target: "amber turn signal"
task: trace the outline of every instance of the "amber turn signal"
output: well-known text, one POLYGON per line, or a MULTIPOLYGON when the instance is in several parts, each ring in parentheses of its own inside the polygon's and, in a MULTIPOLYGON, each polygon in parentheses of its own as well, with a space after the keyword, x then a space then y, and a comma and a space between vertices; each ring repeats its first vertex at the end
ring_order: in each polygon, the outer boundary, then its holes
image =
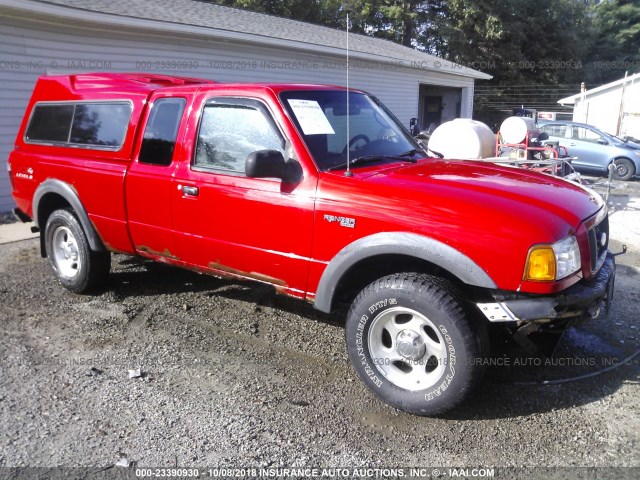
POLYGON ((556 261, 554 251, 552 247, 548 245, 543 245, 539 246, 535 246, 530 249, 527 259, 524 280, 531 281, 554 281, 556 278, 556 261))

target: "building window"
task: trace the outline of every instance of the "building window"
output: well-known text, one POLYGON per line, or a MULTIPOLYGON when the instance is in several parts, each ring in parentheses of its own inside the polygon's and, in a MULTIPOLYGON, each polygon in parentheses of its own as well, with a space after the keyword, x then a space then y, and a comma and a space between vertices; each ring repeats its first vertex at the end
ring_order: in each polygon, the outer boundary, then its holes
POLYGON ((186 100, 182 98, 163 98, 155 100, 146 126, 139 157, 139 161, 142 163, 164 166, 170 165, 172 161, 178 130, 185 106, 186 100))
POLYGON ((267 110, 261 103, 254 100, 234 99, 217 99, 207 103, 204 109, 199 130, 194 166, 245 174, 245 160, 250 153, 260 150, 278 150, 284 154, 284 140, 267 110))
POLYGON ((112 150, 119 149, 123 143, 129 123, 132 109, 130 102, 121 101, 117 102, 76 103, 36 104, 25 135, 25 140, 31 143, 51 143, 62 146, 79 146, 87 148, 102 148, 112 150))

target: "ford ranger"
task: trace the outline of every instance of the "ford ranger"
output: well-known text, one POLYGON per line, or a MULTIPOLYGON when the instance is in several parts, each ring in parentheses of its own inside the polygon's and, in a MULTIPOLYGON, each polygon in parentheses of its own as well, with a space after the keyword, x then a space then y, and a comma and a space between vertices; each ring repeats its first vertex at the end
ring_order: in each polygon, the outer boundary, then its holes
POLYGON ((91 74, 44 76, 38 80, 8 161, 17 216, 40 232, 41 251, 61 285, 75 293, 93 292, 103 286, 110 272, 111 253, 135 255, 210 275, 268 283, 279 293, 312 303, 322 313, 348 306, 345 328, 348 354, 360 379, 381 399, 399 409, 421 415, 439 414, 458 405, 478 382, 490 339, 487 326, 499 321, 515 332, 528 332, 597 316, 601 305, 611 300, 615 271, 614 257, 608 250, 609 233, 607 208, 597 193, 556 177, 482 162, 433 159, 380 101, 365 92, 321 85, 228 84, 201 79, 145 74, 91 74))

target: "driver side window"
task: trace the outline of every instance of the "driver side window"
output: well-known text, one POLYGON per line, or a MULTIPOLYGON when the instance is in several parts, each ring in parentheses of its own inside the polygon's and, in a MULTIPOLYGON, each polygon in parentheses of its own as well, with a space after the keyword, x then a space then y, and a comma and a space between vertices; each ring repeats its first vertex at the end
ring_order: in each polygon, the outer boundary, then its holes
POLYGON ((284 140, 267 110, 260 102, 254 100, 236 99, 217 99, 208 102, 205 106, 202 116, 198 135, 194 165, 198 167, 225 171, 230 173, 245 174, 245 160, 250 153, 260 150, 277 150, 285 155, 284 140))
POLYGON ((593 143, 597 143, 602 140, 603 140, 602 136, 591 130, 583 127, 574 127, 573 132, 573 139, 593 143))

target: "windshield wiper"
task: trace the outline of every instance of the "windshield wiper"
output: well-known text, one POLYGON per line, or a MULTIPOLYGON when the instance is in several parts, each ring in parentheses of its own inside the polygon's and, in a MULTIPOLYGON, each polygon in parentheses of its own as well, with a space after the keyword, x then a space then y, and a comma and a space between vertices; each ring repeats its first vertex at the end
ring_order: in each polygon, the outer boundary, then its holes
MULTIPOLYGON (((413 157, 419 151, 416 149, 412 149, 398 155, 395 156, 397 157, 413 157)), ((416 160, 412 158, 409 159, 412 160, 415 162, 416 160)))
POLYGON ((417 163, 417 160, 411 157, 416 153, 415 149, 396 155, 373 155, 357 157, 352 160, 348 163, 343 163, 327 168, 326 171, 330 171, 339 170, 351 166, 360 165, 368 163, 373 163, 379 161, 387 160, 406 161, 413 163, 417 163))

